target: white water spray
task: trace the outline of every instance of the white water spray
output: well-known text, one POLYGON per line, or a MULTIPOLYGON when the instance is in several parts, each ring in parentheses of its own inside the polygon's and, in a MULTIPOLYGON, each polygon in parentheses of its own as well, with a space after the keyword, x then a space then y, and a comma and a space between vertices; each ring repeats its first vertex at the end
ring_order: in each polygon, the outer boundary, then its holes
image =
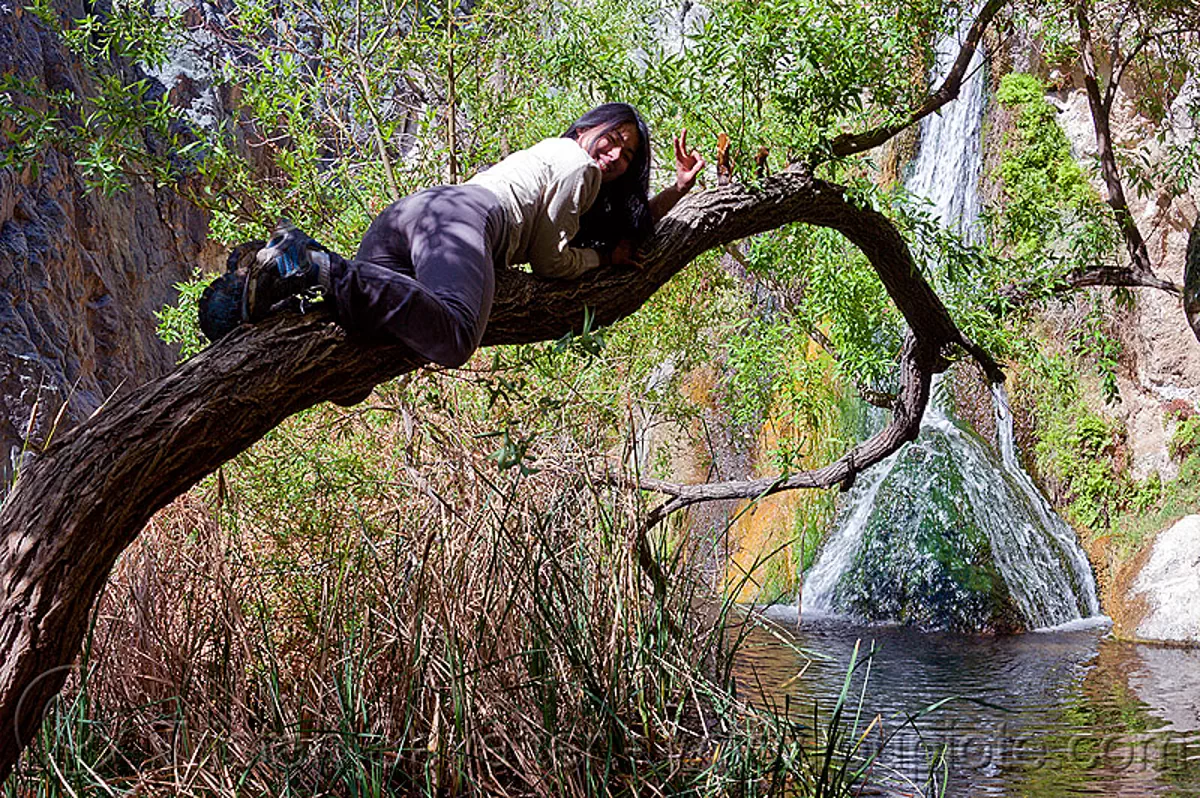
POLYGON ((861 542, 865 528, 870 517, 879 488, 891 472, 899 458, 899 451, 861 475, 852 495, 848 512, 843 522, 826 543, 817 562, 813 565, 805 580, 802 595, 802 613, 835 614, 834 597, 838 581, 853 560, 861 542))
MULTIPOLYGON (((970 243, 978 242, 982 236, 978 223, 981 207, 977 189, 983 166, 981 135, 985 97, 981 54, 977 50, 970 63, 958 99, 921 121, 919 150, 906 185, 910 193, 928 200, 932 205, 934 217, 945 227, 956 230, 970 243)), ((939 85, 949 70, 961 46, 961 34, 943 37, 935 49, 935 62, 931 76, 932 85, 939 85)))
MULTIPOLYGON (((1055 547, 1066 561, 1070 575, 1082 604, 1080 617, 1099 616, 1100 610, 1093 572, 1085 554, 1080 547, 1073 529, 1055 513, 1047 500, 1021 465, 1017 455, 1012 414, 1004 384, 992 385, 993 402, 997 429, 997 440, 1004 470, 1009 479, 1025 498, 1047 536, 1037 537, 1035 544, 1040 552, 1055 547)), ((1048 588, 1032 580, 1037 572, 1017 566, 1004 576, 1010 582, 1030 582, 1026 588, 1031 593, 1048 593, 1048 588)))

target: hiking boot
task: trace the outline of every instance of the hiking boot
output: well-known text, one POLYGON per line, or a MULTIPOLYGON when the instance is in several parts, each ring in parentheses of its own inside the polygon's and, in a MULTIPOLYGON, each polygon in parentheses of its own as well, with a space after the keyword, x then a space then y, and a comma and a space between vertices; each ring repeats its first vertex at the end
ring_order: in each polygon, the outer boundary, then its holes
POLYGON ((252 323, 260 321, 288 299, 318 292, 320 285, 320 269, 313 253, 328 253, 327 249, 285 220, 281 220, 268 244, 258 251, 247 278, 242 303, 242 319, 252 323))

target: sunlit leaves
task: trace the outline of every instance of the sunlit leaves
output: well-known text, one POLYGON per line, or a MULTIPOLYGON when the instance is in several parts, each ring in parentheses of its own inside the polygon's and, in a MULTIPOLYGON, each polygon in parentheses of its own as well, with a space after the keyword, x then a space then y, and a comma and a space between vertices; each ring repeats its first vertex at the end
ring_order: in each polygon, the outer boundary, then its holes
MULTIPOLYGON (((119 59, 139 62, 157 70, 169 59, 172 45, 176 42, 178 22, 169 3, 166 7, 164 16, 149 14, 145 7, 132 3, 113 3, 107 14, 89 13, 78 18, 62 30, 63 39, 71 50, 94 67, 101 61, 109 62, 119 59)), ((42 19, 53 19, 49 14, 40 13, 42 19)))
POLYGON ((179 293, 179 301, 174 305, 168 305, 155 313, 158 324, 157 331, 159 337, 167 343, 179 345, 181 361, 187 359, 201 351, 209 343, 202 336, 196 322, 200 297, 210 280, 197 271, 191 280, 176 284, 175 288, 179 293))
POLYGON ((1004 194, 1003 208, 991 217, 995 245, 1024 265, 1026 283, 1035 277, 1048 286, 1070 272, 1110 263, 1116 255, 1119 240, 1111 212, 1071 154, 1070 144, 1056 120, 1056 110, 1044 99, 1044 85, 1033 75, 1014 73, 1003 77, 997 99, 1017 113, 1014 131, 1006 138, 996 176, 1000 179, 1004 194))

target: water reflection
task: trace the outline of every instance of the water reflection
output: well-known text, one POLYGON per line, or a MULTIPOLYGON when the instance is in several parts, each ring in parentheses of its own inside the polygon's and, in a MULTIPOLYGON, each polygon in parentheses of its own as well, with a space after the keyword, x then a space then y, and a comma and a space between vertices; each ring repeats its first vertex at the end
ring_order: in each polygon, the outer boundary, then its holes
POLYGON ((863 728, 877 712, 882 717, 884 734, 896 732, 881 759, 880 773, 892 773, 889 794, 913 794, 910 784, 929 785, 931 753, 944 749, 947 769, 936 778, 947 796, 1200 795, 1200 649, 1179 649, 1120 643, 1105 638, 1105 628, 1088 628, 1002 637, 923 633, 909 628, 852 626, 839 619, 808 619, 797 629, 794 610, 773 615, 780 622, 772 633, 760 629, 752 633, 737 666, 743 697, 782 709, 786 704, 792 714, 810 719, 814 703, 825 716, 839 695, 856 641, 861 640, 863 652, 875 648, 869 670, 860 668, 853 681, 856 696, 867 678, 863 728), (917 721, 915 730, 904 721, 937 701, 959 697, 917 721))

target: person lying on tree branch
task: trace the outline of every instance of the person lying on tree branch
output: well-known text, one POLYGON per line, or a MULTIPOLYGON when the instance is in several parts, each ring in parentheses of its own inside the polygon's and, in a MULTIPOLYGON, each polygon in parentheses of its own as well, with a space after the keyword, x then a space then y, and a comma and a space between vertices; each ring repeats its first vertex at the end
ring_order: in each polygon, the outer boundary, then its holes
POLYGON ((463 366, 478 346, 486 326, 494 294, 495 268, 527 262, 538 277, 573 279, 601 265, 634 265, 633 253, 661 218, 692 188, 706 161, 686 146, 686 129, 675 140, 676 184, 649 198, 650 142, 648 127, 631 105, 608 102, 580 117, 560 138, 547 139, 514 154, 462 184, 431 187, 394 202, 373 221, 352 261, 332 252, 285 222, 257 255, 242 288, 240 312, 224 325, 211 322, 215 293, 201 299, 202 329, 214 341, 239 322, 258 322, 296 296, 318 291, 331 305, 335 318, 348 332, 371 340, 404 344, 421 357, 447 367, 463 366))

